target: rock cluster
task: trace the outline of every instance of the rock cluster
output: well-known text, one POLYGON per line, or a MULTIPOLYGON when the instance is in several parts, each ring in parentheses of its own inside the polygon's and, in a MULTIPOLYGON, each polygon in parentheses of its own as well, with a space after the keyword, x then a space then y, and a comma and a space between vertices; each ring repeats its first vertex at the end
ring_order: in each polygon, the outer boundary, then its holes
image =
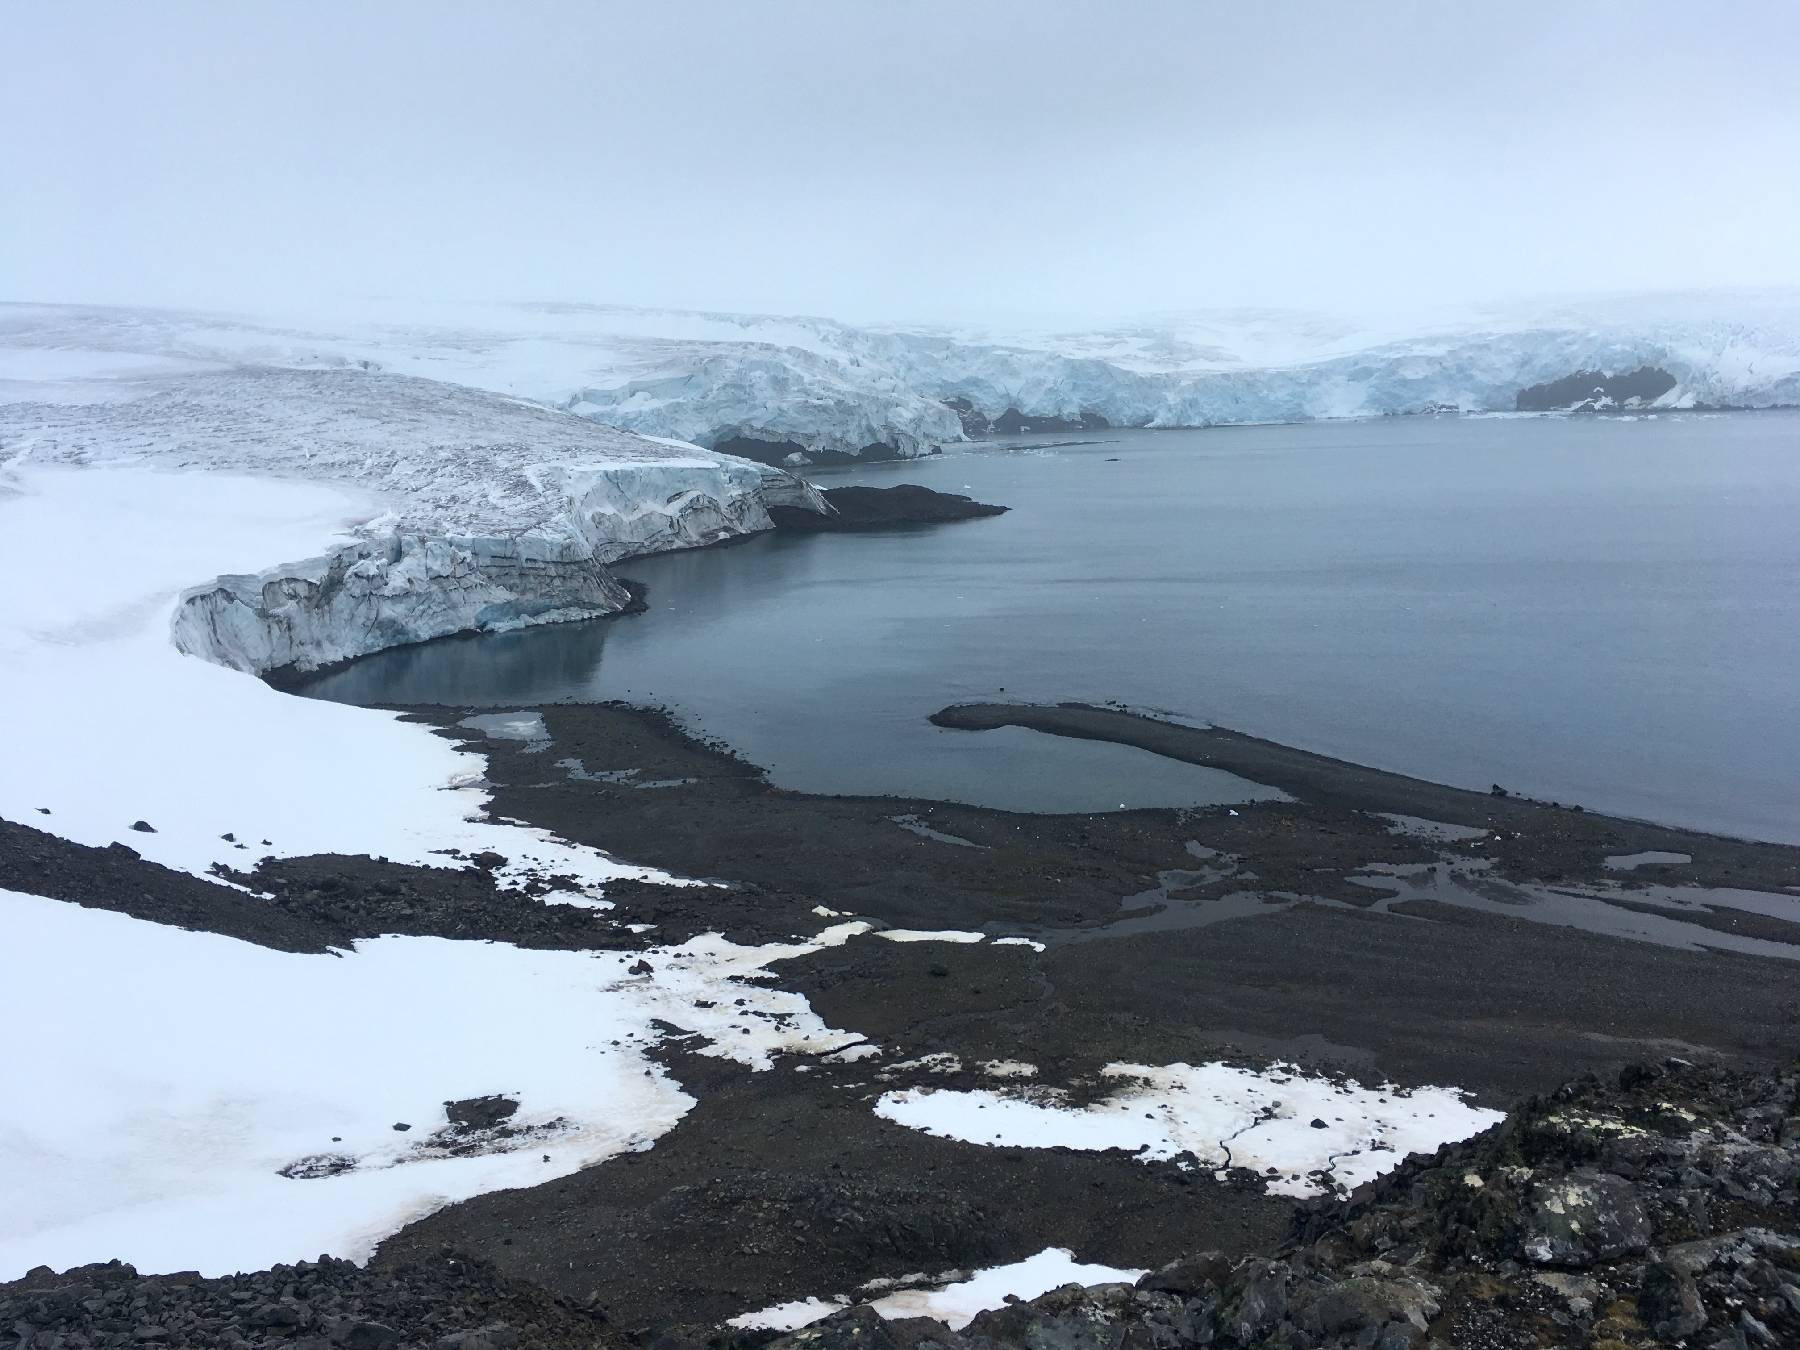
POLYGON ((1237 1262, 1209 1252, 1175 1262, 1129 1286, 1071 1287, 980 1315, 959 1333, 927 1320, 884 1323, 867 1308, 854 1309, 779 1340, 775 1350, 911 1350, 926 1343, 949 1350, 1175 1350, 1189 1346, 1221 1350, 1421 1350, 1668 1346, 1748 1350, 1800 1347, 1800 1066, 1781 1075, 1734 1073, 1671 1061, 1658 1068, 1628 1068, 1614 1084, 1587 1079, 1522 1107, 1492 1131, 1408 1163, 1341 1202, 1320 1201, 1300 1210, 1289 1242, 1272 1257, 1237 1262))
POLYGON ((521 1350, 570 1350, 604 1343, 603 1318, 536 1286, 502 1276, 487 1263, 447 1253, 435 1262, 398 1268, 368 1269, 326 1257, 253 1274, 208 1279, 189 1274, 146 1277, 120 1262, 80 1267, 59 1275, 42 1268, 0 1288, 0 1346, 8 1350, 86 1350, 90 1347, 289 1347, 293 1350, 521 1350))

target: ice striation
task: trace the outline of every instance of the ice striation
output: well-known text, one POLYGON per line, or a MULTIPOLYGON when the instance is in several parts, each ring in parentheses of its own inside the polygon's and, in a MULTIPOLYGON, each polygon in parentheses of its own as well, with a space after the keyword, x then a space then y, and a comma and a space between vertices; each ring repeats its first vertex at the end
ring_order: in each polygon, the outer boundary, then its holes
POLYGON ((827 510, 816 489, 784 470, 606 428, 540 405, 475 389, 343 364, 316 368, 245 365, 151 370, 71 381, 37 399, 0 403, 0 435, 12 464, 68 465, 137 462, 171 470, 206 469, 354 485, 387 507, 355 528, 353 541, 311 558, 205 582, 185 595, 171 623, 179 649, 240 670, 309 669, 387 647, 470 630, 496 630, 617 612, 630 598, 606 565, 629 556, 702 545, 771 527, 769 505, 827 510))

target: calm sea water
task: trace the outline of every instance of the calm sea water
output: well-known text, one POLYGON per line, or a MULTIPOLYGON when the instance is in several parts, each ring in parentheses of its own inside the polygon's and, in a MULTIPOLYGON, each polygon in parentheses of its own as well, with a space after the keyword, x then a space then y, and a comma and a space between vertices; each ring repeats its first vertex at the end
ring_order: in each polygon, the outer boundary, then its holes
POLYGON ((955 733, 930 727, 927 713, 962 699, 1106 700, 1227 726, 1364 763, 1479 789, 1492 784, 1601 810, 1759 837, 1800 841, 1800 416, 1776 413, 1638 419, 1423 419, 1186 431, 1027 438, 925 461, 819 475, 822 483, 914 481, 1013 507, 1008 516, 931 529, 834 536, 767 536, 735 547, 642 560, 619 569, 651 586, 651 613, 638 617, 438 643, 374 656, 320 681, 307 692, 346 701, 496 705, 611 698, 666 702, 797 789, 930 795, 1022 809, 1088 809, 1229 799, 1231 782, 1139 752, 1019 732, 955 733))

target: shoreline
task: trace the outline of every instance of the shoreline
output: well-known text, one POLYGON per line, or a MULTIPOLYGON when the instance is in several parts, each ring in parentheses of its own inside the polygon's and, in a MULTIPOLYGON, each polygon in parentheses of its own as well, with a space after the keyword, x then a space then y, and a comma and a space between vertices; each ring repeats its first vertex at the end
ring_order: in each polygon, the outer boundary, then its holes
MULTIPOLYGON (((1322 803, 1355 810, 1400 812, 1470 826, 1513 825, 1545 810, 1590 817, 1617 829, 1675 841, 1710 840, 1722 846, 1785 850, 1800 858, 1800 845, 1593 811, 1580 805, 1527 797, 1496 784, 1486 793, 1366 765, 1215 725, 1200 726, 1115 707, 1070 701, 1054 703, 965 702, 946 706, 928 717, 931 724, 951 730, 978 731, 1014 726, 1057 736, 1128 746, 1174 760, 1221 770, 1322 803)), ((1779 885, 1800 886, 1800 870, 1779 885)))
MULTIPOLYGON (((1107 1062, 1296 1064, 1305 1072, 1410 1086, 1459 1082, 1483 1105, 1506 1107, 1576 1076, 1670 1054, 1751 1069, 1777 1065, 1793 1052, 1792 965, 1762 957, 1662 946, 1414 901, 1382 911, 1346 879, 1373 861, 1425 866, 1468 845, 1397 834, 1356 807, 1303 800, 1248 807, 1044 817, 897 798, 816 797, 779 789, 727 746, 693 738, 655 708, 572 704, 541 707, 548 744, 495 738, 461 725, 462 708, 413 709, 408 714, 487 756, 488 818, 517 819, 639 863, 725 883, 720 889, 615 880, 603 931, 581 912, 498 891, 490 871, 439 872, 362 857, 272 858, 239 878, 270 895, 285 927, 245 939, 307 949, 398 931, 543 947, 631 952, 716 931, 737 943, 767 943, 819 922, 815 906, 910 929, 1019 933, 1047 920, 1092 932, 1095 940, 1046 947, 862 939, 782 959, 773 974, 829 1023, 881 1046, 877 1058, 798 1055, 758 1073, 672 1037, 653 1056, 699 1103, 647 1152, 626 1152, 541 1186, 489 1192, 437 1211, 384 1240, 368 1270, 392 1278, 452 1246, 512 1277, 606 1310, 616 1329, 682 1324, 694 1335, 746 1310, 914 1271, 994 1265, 1055 1245, 1118 1267, 1154 1268, 1202 1244, 1241 1258, 1273 1252, 1295 1211, 1294 1201, 1125 1155, 983 1145, 938 1138, 885 1121, 869 1109, 875 1097, 911 1082, 937 1090, 988 1090, 987 1063, 1030 1062, 1037 1083, 1093 1097, 1107 1062), (1204 910, 1239 889, 1293 884, 1318 897, 1167 932, 1107 934, 1162 898, 1204 910), (1234 860, 1233 874, 1206 880, 1193 844, 1234 860), (911 810, 930 825, 922 835, 895 820, 911 810)), ((112 908, 140 863, 118 852, 57 843, 31 872, 65 898, 112 908)), ((1592 830, 1643 828, 1513 800, 1500 804, 1527 860, 1537 826, 1571 822, 1592 830)), ((174 896, 155 920, 218 930, 174 896)), ((1800 851, 1771 845, 1766 863, 1790 866, 1800 851)), ((213 884, 168 873, 196 895, 213 884)), ((1800 956, 1800 923, 1786 938, 1800 956)))
POLYGON ((765 957, 780 991, 879 1056, 796 1049, 764 1069, 720 1055, 690 1023, 659 1022, 645 1072, 694 1091, 695 1107, 645 1150, 617 1153, 543 1184, 477 1194, 409 1224, 383 1241, 371 1269, 390 1272, 454 1247, 555 1293, 609 1309, 616 1325, 706 1328, 756 1307, 923 1270, 981 1267, 1065 1243, 1117 1268, 1151 1267, 1190 1248, 1195 1226, 1234 1257, 1272 1251, 1295 1204, 1228 1166, 1219 1177, 1114 1149, 1089 1152, 968 1142, 903 1127, 872 1109, 890 1092, 994 1092, 1002 1066, 1029 1064, 1032 1082, 1081 1108, 1106 1101, 1108 1066, 1220 1064, 1417 1089, 1451 1083, 1496 1108, 1574 1077, 1665 1054, 1763 1068, 1791 1055, 1800 921, 1712 900, 1688 909, 1637 897, 1672 883, 1793 887, 1800 852, 1445 787, 1214 729, 1183 727, 1091 706, 946 708, 950 726, 1012 725, 1133 745, 1201 764, 1228 759, 1297 801, 1038 817, 930 800, 787 792, 728 747, 683 733, 663 712, 608 703, 539 706, 542 737, 500 736, 462 725, 462 707, 404 710, 483 756, 481 819, 631 866, 605 882, 605 911, 543 905, 559 865, 538 867, 518 890, 499 884, 509 860, 489 851, 455 871, 366 855, 299 853, 221 874, 270 902, 269 923, 234 928, 236 895, 113 847, 87 848, 9 825, 0 885, 294 953, 323 953, 396 934, 631 962, 713 934, 766 952, 843 918, 875 931, 765 957), (1478 862, 1513 887, 1489 910, 1456 905, 1439 893, 1478 862), (1688 863, 1651 862, 1610 898, 1567 889, 1610 883, 1609 856, 1681 852, 1688 863), (1626 939, 1600 921, 1652 908, 1630 921, 1684 929, 1681 943, 1626 939), (1536 923, 1525 911, 1556 896, 1587 907, 1594 926, 1536 923), (1373 814, 1382 810, 1481 832, 1445 839, 1373 814), (879 941, 885 927, 923 941, 879 941))
MULTIPOLYGON (((683 894, 658 886, 613 887, 624 919, 657 923, 673 937, 712 927, 736 942, 764 941, 816 905, 910 929, 967 929, 990 935, 979 943, 849 944, 783 964, 779 977, 832 1024, 868 1035, 885 1057, 764 1080, 681 1058, 677 1075, 703 1074, 699 1112, 644 1155, 607 1162, 558 1184, 553 1197, 498 1193, 443 1211, 387 1240, 377 1260, 403 1262, 448 1243, 496 1260, 503 1270, 574 1294, 600 1286, 624 1316, 647 1314, 625 1270, 672 1269, 660 1298, 714 1317, 751 1276, 734 1260, 716 1274, 685 1265, 667 1237, 641 1225, 591 1238, 592 1214, 612 1215, 620 1187, 650 1214, 679 1192, 694 1240, 728 1245, 747 1225, 751 1243, 771 1242, 757 1297, 769 1304, 933 1264, 914 1254, 901 1261, 805 1222, 818 1202, 868 1208, 876 1228, 937 1213, 911 1186, 939 1171, 1019 1190, 1000 1252, 958 1238, 938 1265, 967 1265, 1023 1256, 1045 1245, 1073 1245, 1081 1258, 1122 1266, 1159 1264, 1144 1241, 1164 1220, 1209 1228, 1208 1245, 1249 1255, 1286 1203, 1201 1181, 1164 1180, 1172 1212, 1147 1193, 1128 1225, 1091 1211, 1077 1171, 1068 1203, 1045 1206, 1042 1173, 985 1174, 1000 1149, 942 1141, 927 1148, 851 1107, 888 1088, 880 1066, 950 1055, 960 1067, 929 1077, 932 1086, 980 1089, 979 1063, 1030 1061, 1038 1082, 1093 1093, 1107 1062, 1293 1062, 1305 1071, 1410 1085, 1459 1082, 1483 1105, 1504 1107, 1584 1073, 1613 1073, 1630 1060, 1675 1055, 1768 1068, 1792 1054, 1790 961, 1668 946, 1411 899, 1385 908, 1347 878, 1378 857, 1395 866, 1432 866, 1468 847, 1406 836, 1359 811, 1304 801, 1228 809, 1027 816, 945 802, 811 795, 779 789, 727 746, 689 736, 662 711, 621 705, 544 705, 548 750, 489 743, 493 809, 658 867, 727 882, 726 890, 683 894), (1249 887, 1301 885, 1316 896, 1167 931, 1131 932, 1157 887, 1197 912, 1249 887), (1032 934, 1034 919, 1091 935, 1041 951, 993 944, 995 934, 1032 934), (824 1202, 815 1186, 822 1159, 837 1186, 838 1168, 872 1186, 824 1202), (1189 841, 1237 859, 1237 874, 1206 881, 1189 841), (550 763, 575 758, 588 776, 552 780, 550 763), (817 1111, 824 1134, 793 1133, 817 1111), (923 835, 895 819, 910 814, 930 824, 923 835)), ((1537 825, 1636 832, 1633 824, 1513 801, 1515 864, 1570 852, 1558 833, 1539 839, 1537 825)), ((1796 864, 1800 850, 1768 845, 1765 876, 1796 864)), ((1785 950, 1800 958, 1800 922, 1773 921, 1785 950)), ((1138 1174, 1129 1170, 1094 1175, 1106 1194, 1138 1174)), ((412 711, 444 728, 453 709, 412 711)), ((1038 1167, 1029 1149, 1005 1165, 1038 1167)), ((1587 879, 1607 876, 1596 852, 1587 879)))

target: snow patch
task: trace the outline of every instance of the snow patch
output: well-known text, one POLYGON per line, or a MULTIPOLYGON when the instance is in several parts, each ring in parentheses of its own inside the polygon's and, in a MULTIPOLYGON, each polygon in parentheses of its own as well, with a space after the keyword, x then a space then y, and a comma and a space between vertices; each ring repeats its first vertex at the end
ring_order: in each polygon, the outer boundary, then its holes
POLYGON ((883 1118, 940 1136, 997 1146, 1127 1150, 1145 1162, 1192 1158, 1198 1166, 1244 1168, 1263 1174, 1268 1191, 1297 1197, 1350 1188, 1392 1169, 1408 1154, 1469 1137, 1502 1119, 1501 1113, 1468 1105, 1459 1090, 1444 1088, 1373 1088, 1307 1076, 1284 1064, 1259 1071, 1210 1062, 1199 1066, 1110 1064, 1103 1073, 1121 1084, 1112 1096, 1081 1107, 1068 1106, 1059 1092, 1037 1089, 1028 1096, 985 1090, 908 1089, 884 1093, 874 1109, 883 1118))
MULTIPOLYGON (((1133 1283, 1147 1271, 1076 1262, 1070 1249, 1052 1247, 1020 1261, 979 1270, 968 1276, 928 1287, 906 1288, 869 1301, 868 1305, 887 1320, 920 1317, 937 1319, 956 1331, 966 1327, 979 1313, 1004 1306, 1010 1298, 1028 1300, 1068 1284, 1088 1286, 1116 1283, 1133 1283)), ((811 1297, 731 1318, 728 1325, 744 1329, 793 1330, 812 1324, 851 1305, 850 1299, 840 1296, 829 1300, 811 1297)))
POLYGON ((765 1069, 779 1052, 824 1053, 857 1038, 826 1027, 801 997, 762 984, 767 965, 844 937, 830 930, 810 942, 745 949, 715 936, 641 953, 544 951, 435 938, 389 937, 360 942, 350 954, 293 954, 14 892, 0 890, 0 985, 18 1005, 52 1011, 37 1034, 13 1038, 0 1119, 0 1280, 44 1262, 58 1268, 118 1257, 152 1273, 193 1268, 212 1276, 330 1253, 361 1260, 383 1236, 441 1206, 489 1191, 539 1184, 627 1150, 647 1148, 694 1104, 648 1055, 665 1022, 699 1038, 704 1052, 765 1069), (446 1103, 496 1093, 519 1103, 503 1128, 471 1133, 451 1129, 446 1103), (654 978, 630 971, 640 959, 655 967, 654 978), (70 997, 70 972, 80 972, 80 996, 70 997))

